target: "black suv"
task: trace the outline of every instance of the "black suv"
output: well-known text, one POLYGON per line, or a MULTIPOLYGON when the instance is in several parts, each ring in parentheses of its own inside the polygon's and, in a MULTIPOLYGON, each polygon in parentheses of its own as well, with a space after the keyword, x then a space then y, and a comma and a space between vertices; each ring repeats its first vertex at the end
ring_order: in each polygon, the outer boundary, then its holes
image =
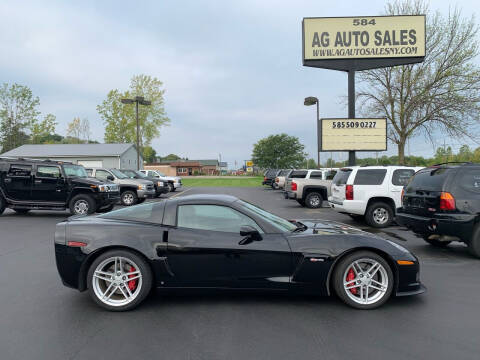
POLYGON ((89 178, 83 166, 70 163, 47 160, 0 158, 0 215, 8 207, 19 213, 26 213, 30 210, 62 210, 69 209, 73 215, 88 214, 96 212, 106 212, 111 210, 115 203, 119 201, 119 190, 118 185, 98 180, 93 178, 89 178))
POLYGON ((436 246, 446 246, 452 241, 458 241, 465 242, 473 255, 480 257, 480 164, 464 163, 460 164, 448 163, 434 166, 420 170, 413 176, 405 187, 402 199, 402 208, 398 209, 396 218, 398 223, 405 226, 424 238, 426 242, 436 246))
POLYGON ((280 171, 281 170, 275 169, 268 169, 264 174, 264 178, 262 184, 263 185, 267 185, 272 187, 273 189, 274 187, 275 178, 280 171))

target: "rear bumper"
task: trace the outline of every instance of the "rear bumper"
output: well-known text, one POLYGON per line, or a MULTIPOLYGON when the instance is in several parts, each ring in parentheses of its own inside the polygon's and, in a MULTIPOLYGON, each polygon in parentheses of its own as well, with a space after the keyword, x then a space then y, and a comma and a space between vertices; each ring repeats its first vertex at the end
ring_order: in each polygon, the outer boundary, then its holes
POLYGON ((337 201, 334 201, 332 197, 329 197, 329 204, 331 208, 340 213, 344 213, 360 215, 364 215, 365 213, 366 207, 366 203, 363 201, 351 200, 345 200, 341 202, 337 201))
POLYGON ((402 208, 397 209, 396 220, 398 224, 406 227, 414 232, 423 236, 428 235, 446 235, 458 237, 465 242, 469 242, 475 225, 475 215, 467 214, 432 214, 432 217, 427 217, 404 213, 402 208))
POLYGON ((296 192, 290 191, 286 191, 285 194, 285 198, 288 199, 297 199, 297 195, 296 192))
POLYGON ((268 179, 263 181, 262 180, 262 185, 267 185, 271 186, 273 182, 273 179, 268 179))

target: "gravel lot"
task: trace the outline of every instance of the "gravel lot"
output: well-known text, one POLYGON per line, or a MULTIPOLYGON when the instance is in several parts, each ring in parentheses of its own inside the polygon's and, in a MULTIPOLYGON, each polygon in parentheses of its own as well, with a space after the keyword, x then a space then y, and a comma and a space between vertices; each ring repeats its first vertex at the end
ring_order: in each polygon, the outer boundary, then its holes
MULTIPOLYGON (((95 305, 86 294, 62 286, 56 269, 53 248, 54 225, 67 217, 68 213, 36 212, 21 216, 8 209, 0 219, 0 359, 154 359, 336 359, 357 358, 380 359, 478 359, 480 350, 480 312, 477 307, 480 296, 480 261, 471 257, 463 245, 454 245, 446 249, 435 249, 399 227, 393 227, 379 234, 400 243, 414 252, 420 259, 422 267, 421 278, 428 289, 427 293, 416 297, 392 299, 382 308, 371 311, 359 311, 348 308, 335 298, 297 297, 281 295, 237 293, 152 294, 139 309, 125 313, 108 313, 95 305)), ((323 218, 354 224, 350 218, 326 208, 315 210, 301 208, 295 201, 283 200, 281 192, 260 188, 193 188, 184 190, 183 194, 204 193, 226 193, 238 196, 286 218, 323 218)), ((359 223, 360 227, 369 230, 365 224, 359 223)))

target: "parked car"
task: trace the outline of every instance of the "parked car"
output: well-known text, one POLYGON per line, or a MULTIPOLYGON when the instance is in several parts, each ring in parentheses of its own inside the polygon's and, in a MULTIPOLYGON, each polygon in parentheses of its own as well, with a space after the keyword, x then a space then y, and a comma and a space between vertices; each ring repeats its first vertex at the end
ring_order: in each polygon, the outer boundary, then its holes
POLYGON ((398 223, 410 229, 423 238, 426 242, 435 246, 445 247, 454 240, 466 243, 470 252, 476 257, 480 257, 480 164, 465 163, 461 164, 448 163, 426 168, 416 173, 406 186, 404 190, 402 206, 397 212, 397 219, 398 223))
POLYGON ((400 245, 347 225, 325 220, 288 221, 251 204, 229 195, 189 195, 118 210, 100 216, 71 219, 57 224, 54 243, 57 268, 64 285, 83 291, 88 290, 91 297, 99 306, 112 311, 124 311, 138 306, 154 288, 165 290, 172 288, 237 289, 274 291, 323 295, 336 295, 347 304, 358 309, 371 309, 382 305, 392 296, 421 294, 425 289, 419 280, 419 263, 416 257, 400 245))
POLYGON ((132 179, 127 176, 117 169, 113 168, 108 169, 104 168, 90 168, 86 169, 90 176, 94 177, 101 180, 109 180, 119 185, 120 189, 120 200, 123 205, 129 206, 144 202, 147 198, 155 196, 155 189, 152 181, 141 179, 132 179))
POLYGON ((274 187, 275 178, 280 171, 281 170, 276 169, 267 169, 264 174, 264 178, 262 182, 262 186, 263 185, 271 186, 273 189, 274 187))
POLYGON ((401 206, 401 194, 403 187, 409 180, 421 167, 397 166, 354 166, 340 169, 334 179, 331 188, 331 195, 329 198, 329 204, 335 211, 347 214, 355 218, 364 217, 366 222, 372 227, 381 228, 390 226, 396 214, 396 209, 401 206))
POLYGON ((150 177, 156 178, 167 183, 170 191, 173 192, 177 190, 181 190, 182 186, 182 181, 181 177, 173 176, 168 176, 164 174, 157 170, 139 170, 144 174, 145 174, 150 177))
POLYGON ((293 170, 292 169, 289 169, 285 170, 281 170, 278 174, 275 179, 274 187, 277 189, 284 189, 285 187, 285 185, 286 179, 293 170))
POLYGON ((296 200, 301 206, 305 206, 309 208, 320 208, 325 200, 329 197, 332 180, 336 174, 336 169, 320 169, 318 170, 309 170, 303 179, 302 177, 293 178, 289 183, 289 188, 286 189, 286 196, 287 198, 296 200))
POLYGON ((47 160, 41 160, 6 158, 0 158, 0 215, 8 207, 21 214, 25 214, 31 210, 62 210, 69 209, 72 215, 91 214, 95 212, 106 212, 111 210, 120 197, 119 186, 107 180, 100 180, 89 178, 83 166, 65 162, 59 162, 47 160))
POLYGON ((131 170, 124 170, 126 169, 120 171, 130 178, 137 179, 142 179, 152 181, 153 184, 155 189, 155 198, 159 197, 162 194, 168 193, 170 191, 169 188, 168 183, 162 181, 157 178, 148 176, 143 173, 139 171, 131 170))

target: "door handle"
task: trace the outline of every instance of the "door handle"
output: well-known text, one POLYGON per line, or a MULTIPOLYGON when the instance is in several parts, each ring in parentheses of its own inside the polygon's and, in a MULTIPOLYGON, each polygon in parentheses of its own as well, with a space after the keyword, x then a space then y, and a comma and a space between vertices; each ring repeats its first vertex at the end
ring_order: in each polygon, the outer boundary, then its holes
POLYGON ((9 178, 5 178, 4 181, 6 183, 11 183, 12 181, 13 180, 9 178))
POLYGON ((42 183, 42 180, 36 180, 33 182, 38 183, 42 183))

